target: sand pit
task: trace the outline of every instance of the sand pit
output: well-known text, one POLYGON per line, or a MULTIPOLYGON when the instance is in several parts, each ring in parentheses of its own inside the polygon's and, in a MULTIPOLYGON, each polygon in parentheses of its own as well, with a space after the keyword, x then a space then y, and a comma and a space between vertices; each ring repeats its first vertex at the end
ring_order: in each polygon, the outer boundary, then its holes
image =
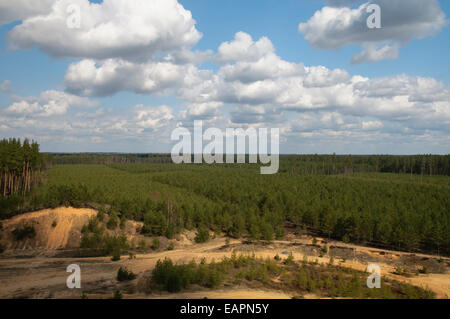
POLYGON ((7 220, 2 221, 3 229, 0 242, 7 250, 16 249, 41 249, 48 250, 66 248, 76 248, 80 246, 81 229, 88 221, 90 217, 95 216, 97 212, 92 209, 77 209, 69 207, 61 207, 54 209, 48 209, 19 215, 7 220), (21 240, 16 240, 12 233, 14 230, 23 228, 25 226, 32 226, 35 230, 35 235, 31 238, 25 238, 21 240))

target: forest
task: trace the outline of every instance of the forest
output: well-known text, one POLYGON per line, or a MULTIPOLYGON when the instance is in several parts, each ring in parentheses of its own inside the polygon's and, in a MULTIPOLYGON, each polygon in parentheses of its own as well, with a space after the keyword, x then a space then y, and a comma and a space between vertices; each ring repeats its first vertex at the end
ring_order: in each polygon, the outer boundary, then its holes
MULTIPOLYGON (((14 197, 15 201, 5 196, 0 199, 0 218, 8 218, 18 213, 63 205, 78 207, 100 207, 119 219, 131 219, 143 222, 142 233, 149 236, 166 236, 170 238, 185 229, 211 230, 232 237, 268 241, 285 236, 286 227, 294 228, 297 234, 307 233, 348 242, 407 251, 420 251, 450 255, 450 200, 449 155, 390 156, 302 155, 286 155, 281 157, 280 173, 271 176, 259 174, 259 166, 254 164, 170 164, 170 156, 162 154, 48 154, 49 169, 44 172, 44 182, 24 195, 14 197)), ((29 164, 35 170, 43 168, 38 160, 29 164)), ((24 159, 20 168, 28 165, 24 159)))

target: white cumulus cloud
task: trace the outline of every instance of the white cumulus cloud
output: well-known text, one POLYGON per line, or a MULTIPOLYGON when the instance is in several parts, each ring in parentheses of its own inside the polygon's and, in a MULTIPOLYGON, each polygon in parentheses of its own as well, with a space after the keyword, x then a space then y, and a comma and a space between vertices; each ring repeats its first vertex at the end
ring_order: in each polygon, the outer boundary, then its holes
POLYGON ((77 57, 97 59, 118 58, 129 60, 148 60, 160 53, 183 50, 191 47, 197 43, 201 37, 195 26, 195 21, 192 17, 191 13, 175 0, 105 0, 101 3, 91 3, 87 0, 58 0, 53 6, 50 13, 25 18, 21 24, 16 26, 8 33, 7 40, 10 49, 26 49, 35 47, 55 57, 77 57), (70 5, 80 8, 80 28, 69 28, 67 22, 73 13, 67 11, 70 5))
POLYGON ((181 65, 165 61, 158 62, 136 63, 119 59, 110 59, 98 62, 94 60, 87 59, 71 64, 68 69, 65 76, 65 83, 68 91, 75 94, 89 96, 103 96, 112 95, 120 91, 128 91, 141 94, 157 94, 161 95, 173 93, 179 88, 190 83, 199 81, 203 74, 210 72, 198 70, 193 64, 181 65))
POLYGON ((5 109, 6 113, 17 115, 25 115, 41 117, 45 117, 65 114, 70 107, 93 107, 98 105, 98 102, 88 100, 87 98, 77 96, 59 91, 50 90, 42 92, 39 97, 33 97, 23 98, 13 103, 5 109))
MULTIPOLYGON (((438 33, 448 22, 444 13, 441 9, 437 0, 377 0, 365 3, 354 9, 346 6, 326 6, 316 12, 308 21, 299 24, 299 30, 314 49, 334 50, 352 44, 358 44, 363 47, 363 51, 353 57, 352 62, 357 63, 372 62, 387 59, 393 59, 397 57, 399 47, 416 38, 420 39, 438 33), (371 13, 367 11, 368 6, 373 3, 379 5, 381 9, 381 28, 367 28, 367 20, 371 13)), ((336 3, 343 5, 342 0, 336 3)))

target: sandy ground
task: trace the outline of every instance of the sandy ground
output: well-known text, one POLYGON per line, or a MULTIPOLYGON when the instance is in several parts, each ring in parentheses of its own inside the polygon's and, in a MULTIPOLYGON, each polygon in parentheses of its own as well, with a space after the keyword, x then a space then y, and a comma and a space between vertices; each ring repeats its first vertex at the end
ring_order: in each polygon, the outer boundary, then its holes
MULTIPOLYGON (((233 287, 228 289, 207 290, 193 291, 187 291, 179 293, 174 293, 154 294, 150 296, 147 294, 123 294, 124 299, 182 299, 240 299, 291 299, 293 294, 286 293, 279 291, 245 288, 237 288, 233 287)), ((90 294, 88 298, 96 298, 101 299, 106 297, 110 298, 111 296, 90 294)), ((318 298, 314 295, 308 294, 303 297, 306 299, 313 299, 318 298)))
POLYGON ((96 215, 97 211, 90 209, 77 209, 69 207, 61 207, 56 209, 48 209, 16 216, 8 220, 2 221, 3 229, 1 239, 1 243, 8 249, 43 249, 48 250, 62 248, 75 248, 80 246, 81 229, 88 221, 90 217, 96 215), (25 225, 34 227, 37 235, 33 238, 28 238, 22 241, 16 241, 11 233, 14 229, 26 226, 25 225))
MULTIPOLYGON (((319 257, 319 247, 311 244, 311 238, 290 238, 282 241, 275 241, 268 245, 247 244, 239 240, 232 240, 229 245, 225 245, 225 238, 216 238, 204 244, 196 244, 192 241, 193 233, 186 233, 175 241, 175 250, 138 254, 132 259, 123 255, 120 261, 112 262, 110 257, 80 258, 66 258, 48 257, 37 254, 32 257, 26 256, 12 256, 7 254, 0 259, 0 298, 79 298, 82 291, 87 292, 89 297, 110 298, 116 289, 120 289, 125 298, 266 298, 292 298, 295 293, 288 291, 276 291, 240 286, 215 290, 200 289, 174 294, 145 294, 139 287, 158 260, 167 257, 178 263, 186 263, 194 259, 199 261, 203 258, 219 260, 225 256, 231 256, 232 252, 253 254, 257 256, 273 258, 277 254, 282 258, 286 258, 287 254, 292 253, 296 261, 302 261, 305 254, 310 261, 316 260, 320 263, 329 263, 329 256, 319 257), (65 283, 69 274, 65 271, 69 264, 78 264, 81 269, 82 289, 68 289, 65 283), (139 275, 137 279, 131 283, 118 283, 115 277, 120 266, 125 267, 139 275)), ((364 271, 369 263, 377 263, 381 268, 381 275, 390 278, 428 288, 436 292, 438 298, 448 298, 450 294, 450 275, 446 272, 447 265, 441 273, 422 274, 409 277, 399 276, 392 273, 397 265, 404 263, 408 264, 408 258, 420 258, 420 260, 438 260, 437 256, 418 254, 413 255, 408 253, 370 248, 336 242, 329 242, 328 247, 337 247, 329 252, 342 250, 351 252, 345 262, 336 256, 334 262, 343 266, 364 271)), ((49 247, 58 247, 64 244, 66 237, 62 236, 48 241, 49 247)), ((72 210, 63 210, 55 216, 69 212, 76 217, 77 213, 72 210)), ((38 218, 44 212, 37 212, 31 216, 38 218)), ((444 257, 443 264, 448 265, 450 260, 444 257)), ((90 216, 93 212, 83 211, 85 216, 90 216)), ((21 215, 13 219, 16 223, 20 221, 21 215)), ((317 298, 313 294, 305 298, 317 298)))

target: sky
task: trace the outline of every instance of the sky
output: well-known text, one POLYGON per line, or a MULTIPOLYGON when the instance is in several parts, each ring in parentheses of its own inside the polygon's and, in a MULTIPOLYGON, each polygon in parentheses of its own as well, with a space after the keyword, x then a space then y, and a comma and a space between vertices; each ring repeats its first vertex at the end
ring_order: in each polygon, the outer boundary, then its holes
POLYGON ((397 154, 450 154, 450 2, 443 0, 376 0, 371 2, 354 0, 245 0, 109 0, 99 1, 77 0, 0 0, 0 138, 27 137, 38 141, 44 152, 169 152, 176 141, 170 141, 171 134, 176 127, 192 128, 195 120, 203 120, 203 128, 280 128, 280 153, 397 154), (370 28, 367 21, 376 21, 375 12, 369 8, 372 3, 379 6, 380 27, 370 28))

